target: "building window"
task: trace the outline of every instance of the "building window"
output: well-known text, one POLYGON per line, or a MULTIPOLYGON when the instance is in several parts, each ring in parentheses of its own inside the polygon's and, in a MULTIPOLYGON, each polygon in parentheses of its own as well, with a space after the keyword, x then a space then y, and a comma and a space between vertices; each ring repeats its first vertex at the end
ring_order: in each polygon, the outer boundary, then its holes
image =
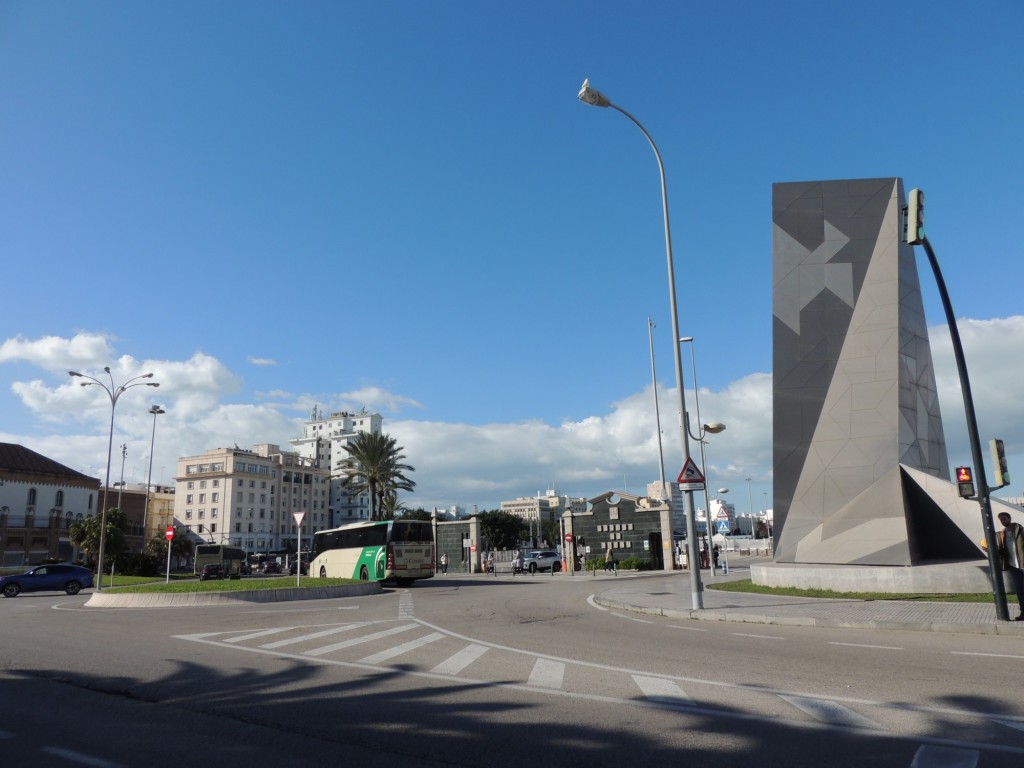
POLYGON ((62 490, 58 490, 55 495, 55 507, 63 507, 63 499, 64 495, 62 490))
POLYGON ((28 492, 27 506, 34 507, 36 503, 36 488, 30 488, 28 492))

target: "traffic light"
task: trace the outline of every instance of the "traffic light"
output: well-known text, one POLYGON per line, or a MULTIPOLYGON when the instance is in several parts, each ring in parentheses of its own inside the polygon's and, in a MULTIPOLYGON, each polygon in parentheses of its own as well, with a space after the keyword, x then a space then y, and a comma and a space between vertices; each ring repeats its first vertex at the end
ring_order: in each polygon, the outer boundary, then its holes
POLYGON ((920 244, 924 238, 924 192, 916 187, 910 191, 908 198, 908 204, 905 209, 904 226, 904 241, 910 244, 920 244))
POLYGON ((963 498, 970 498, 974 496, 973 473, 971 467, 957 467, 955 470, 959 496, 963 498))
POLYGON ((1011 483, 1003 441, 998 439, 992 439, 990 442, 990 449, 994 467, 996 488, 1005 487, 1011 483))

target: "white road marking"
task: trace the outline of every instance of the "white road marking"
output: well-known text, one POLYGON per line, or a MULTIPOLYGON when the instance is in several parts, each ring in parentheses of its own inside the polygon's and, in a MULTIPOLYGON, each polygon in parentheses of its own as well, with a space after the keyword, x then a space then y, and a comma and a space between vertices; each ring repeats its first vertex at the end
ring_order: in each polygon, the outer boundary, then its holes
POLYGON ((732 635, 736 636, 753 638, 758 639, 782 640, 787 639, 779 636, 771 636, 756 634, 743 633, 739 633, 733 632, 732 635))
POLYGON ((117 768, 118 764, 106 759, 95 757, 71 750, 55 747, 43 747, 41 751, 83 765, 92 766, 95 768, 117 768))
POLYGON ((456 675, 486 653, 489 649, 488 647, 474 643, 467 646, 462 649, 431 670, 434 674, 456 675))
POLYGON ((406 624, 400 626, 341 642, 333 644, 306 652, 302 655, 316 657, 364 643, 371 642, 393 635, 408 631, 417 628, 418 624, 406 624))
POLYGON ((645 697, 654 702, 693 705, 693 700, 675 683, 669 679, 637 675, 631 675, 645 697))
POLYGON ((366 626, 366 622, 356 622, 295 637, 285 639, 261 645, 259 647, 265 649, 270 649, 283 647, 322 637, 326 637, 366 626))
POLYGON ((426 645, 441 639, 445 636, 437 632, 381 651, 375 654, 360 659, 358 663, 371 664, 376 665, 393 658, 415 650, 426 645))
POLYGON ((281 627, 251 632, 234 637, 225 639, 224 642, 231 643, 236 643, 258 638, 287 631, 292 627, 281 627))
POLYGON ((880 725, 833 701, 790 695, 781 695, 780 697, 800 710, 822 722, 830 724, 859 728, 880 729, 880 725))
POLYGON ((414 618, 414 613, 413 598, 411 594, 407 592, 400 593, 399 602, 399 618, 407 620, 414 618))
POLYGON ((830 642, 827 644, 842 646, 864 648, 873 649, 896 650, 900 651, 905 650, 901 647, 897 647, 865 644, 838 642, 830 642))
POLYGON ((688 631, 701 632, 706 632, 709 631, 705 628, 690 627, 678 625, 666 625, 672 629, 679 629, 688 631))
POLYGON ((922 745, 915 755, 909 768, 973 768, 977 765, 980 754, 977 750, 962 749, 931 745, 922 745))
POLYGON ((527 684, 532 686, 555 689, 561 689, 564 676, 565 667, 564 663, 552 661, 544 658, 538 658, 535 663, 527 684))
POLYGON ((965 652, 951 651, 951 655, 959 655, 974 656, 998 658, 1024 659, 1024 655, 1002 654, 989 653, 971 652, 965 652))

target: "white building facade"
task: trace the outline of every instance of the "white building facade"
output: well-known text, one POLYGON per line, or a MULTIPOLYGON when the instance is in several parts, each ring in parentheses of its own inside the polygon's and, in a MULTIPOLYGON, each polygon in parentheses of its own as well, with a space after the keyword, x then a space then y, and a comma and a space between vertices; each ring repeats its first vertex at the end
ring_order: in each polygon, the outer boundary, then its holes
POLYGON ((330 527, 329 499, 330 475, 328 470, 319 468, 314 461, 272 444, 261 444, 250 450, 238 448, 214 449, 199 456, 181 457, 178 461, 174 500, 175 520, 195 540, 243 547, 248 553, 295 551, 300 533, 294 515, 302 513, 301 535, 304 549, 309 547, 313 533, 330 527))
POLYGON ((365 409, 358 413, 351 413, 344 411, 334 412, 326 416, 314 406, 312 413, 304 425, 302 437, 289 441, 299 456, 312 461, 329 474, 329 528, 370 518, 370 499, 367 493, 353 493, 341 485, 346 475, 336 466, 348 455, 344 447, 357 439, 360 433, 380 434, 382 429, 382 416, 377 413, 369 413, 365 409))

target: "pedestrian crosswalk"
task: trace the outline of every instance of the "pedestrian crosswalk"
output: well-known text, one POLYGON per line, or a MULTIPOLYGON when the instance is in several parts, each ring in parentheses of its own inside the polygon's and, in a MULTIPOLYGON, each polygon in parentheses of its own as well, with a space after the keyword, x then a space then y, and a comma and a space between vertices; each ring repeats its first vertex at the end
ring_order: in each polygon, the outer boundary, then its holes
POLYGON ((938 710, 867 701, 753 688, 743 685, 643 671, 542 654, 473 639, 415 619, 411 597, 399 602, 398 618, 370 620, 177 635, 179 640, 216 645, 241 651, 291 657, 335 665, 385 669, 431 678, 456 677, 466 684, 488 685, 602 701, 645 706, 704 717, 779 720, 788 725, 907 736, 911 733, 930 733, 934 720, 941 719, 949 735, 933 750, 922 750, 915 759, 915 768, 937 768, 951 758, 954 766, 966 765, 962 751, 972 751, 969 736, 980 720, 1006 734, 1006 744, 1000 746, 1024 757, 1024 718, 986 716, 971 712, 938 710), (954 731, 965 735, 958 742, 954 731))

